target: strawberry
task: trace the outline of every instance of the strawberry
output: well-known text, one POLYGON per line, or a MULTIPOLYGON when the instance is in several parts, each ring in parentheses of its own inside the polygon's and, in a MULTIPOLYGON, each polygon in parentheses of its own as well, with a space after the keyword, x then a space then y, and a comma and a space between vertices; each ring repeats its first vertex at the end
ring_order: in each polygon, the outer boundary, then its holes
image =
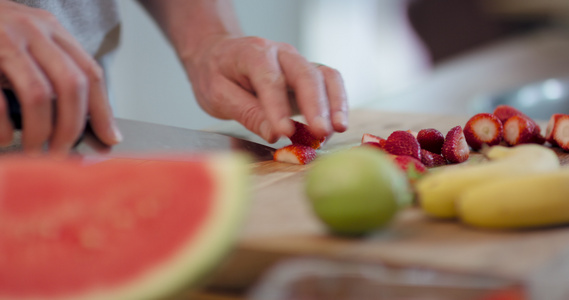
POLYGON ((404 171, 410 183, 412 184, 419 179, 426 173, 428 172, 427 168, 420 161, 413 157, 405 155, 398 155, 393 158, 393 160, 400 169, 404 171))
POLYGON ((364 133, 362 137, 361 143, 363 144, 369 142, 373 142, 377 143, 382 147, 386 146, 385 145, 386 139, 368 133, 364 133))
POLYGON ((441 154, 442 148, 444 141, 444 135, 436 129, 430 128, 428 129, 423 129, 419 131, 417 135, 417 139, 419 143, 421 148, 429 151, 436 154, 441 154))
POLYGON ((488 113, 478 113, 468 120, 464 128, 464 133, 467 144, 474 150, 480 150, 484 144, 491 146, 499 144, 503 137, 503 125, 499 118, 492 114, 488 113))
POLYGON ((442 150, 442 156, 446 159, 451 163, 460 163, 465 161, 469 158, 470 150, 468 145, 466 142, 464 134, 461 126, 456 126, 449 130, 445 138, 442 150))
POLYGON ((569 151, 569 115, 563 115, 558 118, 556 122, 553 130, 552 137, 555 143, 565 151, 569 151))
POLYGON ((521 144, 532 143, 536 141, 536 124, 532 120, 527 118, 520 115, 516 115, 509 118, 504 124, 504 139, 508 145, 513 146, 521 144))
POLYGON ((421 149, 421 162, 428 168, 436 167, 444 165, 448 164, 447 163, 446 159, 441 155, 439 154, 433 153, 425 149, 421 149))
POLYGON ((535 123, 531 118, 519 110, 511 106, 507 105, 498 105, 495 109, 493 113, 502 123, 503 125, 510 118, 514 116, 521 116, 526 118, 530 120, 534 123, 535 123))
POLYGON ((275 151, 274 156, 274 161, 295 164, 303 165, 308 163, 312 161, 316 158, 317 154, 315 149, 311 147, 303 145, 297 144, 292 144, 279 149, 275 151))
POLYGON ((326 140, 326 137, 317 138, 312 134, 307 125, 297 121, 293 120, 294 126, 295 126, 295 130, 294 134, 289 138, 293 144, 298 144, 308 146, 314 149, 318 149, 323 145, 326 140))
POLYGON ((415 137, 411 133, 404 131, 394 131, 387 139, 385 143, 385 150, 389 153, 395 155, 407 155, 415 158, 420 160, 420 147, 419 143, 415 137))
POLYGON ((550 118, 546 128, 546 133, 545 137, 546 141, 550 143, 553 146, 558 146, 553 138, 553 131, 558 119, 564 115, 565 114, 558 113, 554 113, 550 118))

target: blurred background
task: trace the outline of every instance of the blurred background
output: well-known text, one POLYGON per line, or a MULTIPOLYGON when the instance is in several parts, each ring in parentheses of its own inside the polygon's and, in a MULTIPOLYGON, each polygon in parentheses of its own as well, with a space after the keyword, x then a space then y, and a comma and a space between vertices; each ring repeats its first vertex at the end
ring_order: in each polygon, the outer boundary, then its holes
MULTIPOLYGON (((569 1, 562 0, 319 0, 234 0, 245 33, 292 44, 310 60, 334 67, 343 73, 351 108, 365 107, 397 111, 467 114, 489 110, 499 102, 512 102, 533 116, 547 116, 550 110, 564 110, 569 114, 569 79, 569 21, 569 1), (540 104, 545 96, 548 112, 538 112, 540 104), (517 88, 533 83, 523 91, 517 88)), ((194 100, 190 86, 173 52, 157 28, 135 1, 120 1, 124 23, 122 43, 110 70, 110 83, 114 96, 116 116, 195 129, 210 127, 220 122, 210 117, 201 110, 194 100)))

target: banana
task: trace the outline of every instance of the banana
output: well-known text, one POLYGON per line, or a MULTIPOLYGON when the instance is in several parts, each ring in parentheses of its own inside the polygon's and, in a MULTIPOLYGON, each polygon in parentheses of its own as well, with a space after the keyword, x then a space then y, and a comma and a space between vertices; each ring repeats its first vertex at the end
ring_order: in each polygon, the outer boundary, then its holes
POLYGON ((486 182, 491 182, 498 179, 532 173, 555 170, 560 167, 559 159, 553 150, 536 144, 525 144, 514 147, 495 146, 488 149, 486 155, 491 161, 475 165, 470 165, 459 167, 444 168, 437 172, 427 175, 417 182, 416 189, 419 201, 422 208, 428 215, 439 218, 453 218, 457 216, 455 202, 459 194, 467 189, 486 182))
POLYGON ((504 229, 513 228, 527 228, 557 225, 569 222, 569 168, 561 168, 560 170, 501 179, 496 181, 484 183, 464 191, 457 200, 458 215, 463 222, 470 225, 479 227, 504 229))

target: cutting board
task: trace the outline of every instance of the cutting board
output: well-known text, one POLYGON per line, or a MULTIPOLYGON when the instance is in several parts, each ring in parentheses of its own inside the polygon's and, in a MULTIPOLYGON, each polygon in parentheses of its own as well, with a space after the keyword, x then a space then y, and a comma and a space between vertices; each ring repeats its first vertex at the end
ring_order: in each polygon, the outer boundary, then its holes
MULTIPOLYGON (((216 272, 210 282, 211 286, 237 289, 251 287, 275 263, 287 258, 303 256, 381 264, 399 267, 418 267, 448 272, 499 277, 542 288, 555 288, 566 289, 569 282, 569 226, 527 231, 494 231, 471 228, 455 221, 444 221, 432 219, 426 216, 416 207, 407 209, 400 213, 389 227, 372 236, 358 239, 341 238, 329 234, 312 213, 303 190, 304 173, 310 166, 299 166, 270 161, 254 164, 254 197, 251 209, 235 248, 228 259, 216 272)), ((347 132, 333 135, 324 148, 323 153, 349 148, 359 144, 363 133, 370 133, 385 137, 395 130, 435 128, 444 133, 456 125, 465 126, 468 116, 451 116, 406 114, 359 110, 351 113, 350 128, 347 132)), ((569 154, 556 150, 563 164, 569 163, 569 154)), ((236 135, 243 132, 228 132, 236 135)))

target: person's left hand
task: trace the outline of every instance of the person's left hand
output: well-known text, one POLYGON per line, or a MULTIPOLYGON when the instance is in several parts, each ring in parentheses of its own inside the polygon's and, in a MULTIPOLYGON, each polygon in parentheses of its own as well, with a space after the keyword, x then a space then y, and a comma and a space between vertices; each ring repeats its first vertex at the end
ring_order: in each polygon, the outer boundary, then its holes
POLYGON ((299 109, 304 116, 313 134, 319 137, 330 135, 333 131, 342 132, 347 129, 347 118, 348 108, 346 94, 342 78, 338 71, 326 66, 309 62, 291 45, 271 41, 256 37, 245 37, 235 38, 224 36, 214 36, 203 42, 191 56, 181 57, 193 87, 198 103, 208 114, 221 119, 233 119, 269 142, 275 142, 280 136, 291 136, 294 132, 294 126, 290 118, 292 110, 289 95, 293 92, 299 109))

